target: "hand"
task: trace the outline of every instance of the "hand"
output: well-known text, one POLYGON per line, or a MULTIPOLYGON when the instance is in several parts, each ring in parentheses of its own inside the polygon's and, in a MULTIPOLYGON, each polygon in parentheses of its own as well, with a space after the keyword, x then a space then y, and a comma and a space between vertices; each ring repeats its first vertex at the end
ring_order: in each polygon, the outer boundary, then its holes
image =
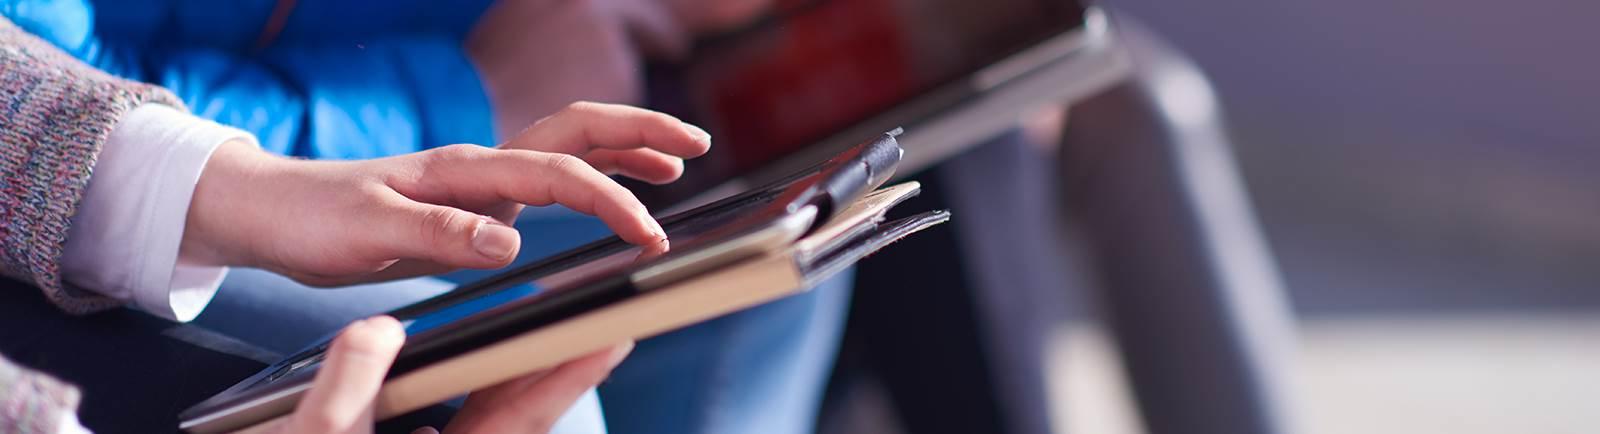
MULTIPOLYGON (((328 358, 321 366, 308 393, 287 420, 264 431, 280 433, 364 434, 373 432, 374 403, 386 373, 406 338, 401 325, 391 317, 379 316, 356 322, 346 328, 331 346, 328 358)), ((446 429, 447 433, 545 433, 581 395, 604 379, 626 356, 633 346, 630 342, 573 360, 550 370, 535 373, 472 393, 446 429)), ((432 428, 419 428, 416 433, 438 433, 432 428)))
POLYGON ((311 161, 280 158, 240 143, 226 143, 216 150, 202 173, 190 206, 179 258, 186 263, 256 267, 274 271, 306 284, 329 286, 434 274, 459 267, 496 268, 510 264, 520 247, 520 235, 509 226, 524 205, 560 204, 579 212, 596 215, 626 242, 644 245, 656 244, 665 238, 664 232, 633 194, 605 175, 602 170, 655 182, 669 182, 681 172, 681 159, 703 154, 710 145, 706 133, 663 114, 621 106, 576 103, 572 108, 535 124, 500 149, 458 144, 409 155, 362 161, 311 161))

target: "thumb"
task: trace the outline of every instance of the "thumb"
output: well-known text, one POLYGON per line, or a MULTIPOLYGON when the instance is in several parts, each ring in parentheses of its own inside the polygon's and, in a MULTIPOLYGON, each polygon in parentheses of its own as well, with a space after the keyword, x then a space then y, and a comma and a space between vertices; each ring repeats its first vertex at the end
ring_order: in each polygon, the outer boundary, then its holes
POLYGON ((509 264, 519 251, 521 238, 517 230, 488 217, 452 207, 412 202, 399 211, 391 214, 390 222, 394 236, 388 237, 391 256, 409 259, 421 259, 453 267, 486 268, 498 268, 509 264))
POLYGON ((405 333, 400 323, 391 317, 379 316, 358 321, 347 327, 334 341, 318 371, 306 396, 298 405, 283 433, 342 433, 371 432, 372 406, 393 360, 405 341, 405 333))

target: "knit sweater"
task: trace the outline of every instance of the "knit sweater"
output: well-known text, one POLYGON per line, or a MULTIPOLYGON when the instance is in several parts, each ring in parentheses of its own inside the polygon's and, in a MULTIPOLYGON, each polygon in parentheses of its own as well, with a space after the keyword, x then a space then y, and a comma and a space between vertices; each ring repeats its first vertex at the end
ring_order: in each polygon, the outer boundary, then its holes
MULTIPOLYGON (((71 219, 81 201, 100 150, 122 116, 145 101, 182 106, 172 94, 160 88, 113 77, 83 63, 0 18, 0 274, 34 284, 52 302, 67 312, 81 314, 118 306, 119 302, 64 285, 60 271, 60 262, 71 219)), ((0 357, 0 433, 53 433, 62 413, 76 406, 77 392, 68 385, 16 366, 0 357)))

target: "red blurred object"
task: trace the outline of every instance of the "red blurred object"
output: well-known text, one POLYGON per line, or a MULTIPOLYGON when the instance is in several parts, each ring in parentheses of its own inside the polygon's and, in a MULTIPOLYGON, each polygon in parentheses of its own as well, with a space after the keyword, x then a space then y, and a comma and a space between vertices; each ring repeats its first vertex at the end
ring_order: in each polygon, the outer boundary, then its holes
MULTIPOLYGON (((721 139, 742 145, 728 150, 733 156, 735 170, 742 171, 772 160, 807 144, 818 132, 831 131, 889 107, 900 98, 917 90, 908 49, 893 0, 853 0, 826 2, 805 9, 785 25, 761 37, 766 39, 760 48, 767 51, 760 61, 739 64, 698 85, 705 86, 714 123, 721 139)), ((796 2, 784 1, 779 8, 785 8, 796 2)))

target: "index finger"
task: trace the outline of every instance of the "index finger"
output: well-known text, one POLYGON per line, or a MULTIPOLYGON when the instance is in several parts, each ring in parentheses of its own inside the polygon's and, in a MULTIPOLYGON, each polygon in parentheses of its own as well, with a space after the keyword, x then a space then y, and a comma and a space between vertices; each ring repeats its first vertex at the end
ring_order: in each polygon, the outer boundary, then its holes
POLYGON ((623 149, 648 148, 682 158, 693 158, 705 154, 710 148, 710 135, 703 130, 662 113, 625 105, 579 102, 570 105, 559 112, 539 121, 510 140, 507 145, 512 148, 577 155, 582 155, 593 149, 623 149))
POLYGON ((430 150, 431 158, 426 161, 428 175, 419 180, 433 190, 447 192, 446 196, 472 203, 511 201, 537 206, 558 203, 578 212, 597 216, 622 239, 632 244, 650 244, 665 238, 665 233, 634 194, 578 157, 565 154, 508 149, 490 149, 467 145, 430 150))

